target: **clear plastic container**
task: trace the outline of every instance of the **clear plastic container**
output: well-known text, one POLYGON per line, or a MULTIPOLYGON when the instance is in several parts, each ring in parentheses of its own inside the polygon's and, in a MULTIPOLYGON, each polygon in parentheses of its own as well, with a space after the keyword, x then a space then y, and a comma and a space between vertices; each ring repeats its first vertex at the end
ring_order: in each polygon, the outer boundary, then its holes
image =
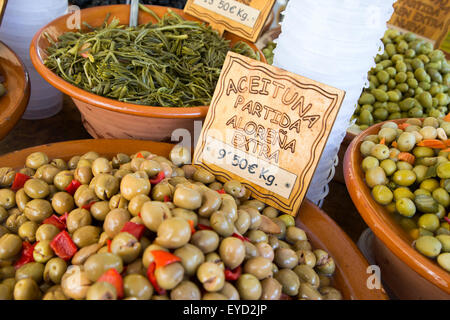
POLYGON ((331 59, 329 55, 312 52, 308 50, 308 46, 298 46, 297 52, 294 52, 288 48, 285 42, 277 44, 276 52, 282 52, 282 54, 290 63, 294 64, 299 63, 320 72, 339 77, 344 76, 350 73, 352 75, 356 73, 361 74, 367 74, 367 72, 374 63, 373 57, 366 55, 356 56, 342 55, 336 56, 331 59), (301 59, 297 58, 301 55, 301 59))
MULTIPOLYGON (((308 23, 304 23, 300 29, 294 19, 285 19, 282 24, 282 28, 283 32, 292 31, 299 35, 303 34, 304 35, 319 37, 325 41, 331 40, 342 41, 344 45, 348 42, 353 43, 358 42, 362 46, 370 45, 374 40, 378 40, 379 34, 379 29, 365 29, 361 33, 361 27, 339 26, 326 23, 317 24, 315 25, 311 22, 312 18, 306 16, 302 19, 308 20, 308 23)), ((384 29, 387 29, 386 25, 384 25, 384 29)))
POLYGON ((41 0, 37 1, 23 0, 13 0, 8 2, 0 30, 0 39, 13 49, 21 58, 30 75, 31 87, 31 94, 29 103, 23 117, 25 119, 41 119, 53 116, 61 110, 62 104, 63 94, 49 84, 36 72, 29 56, 29 49, 31 41, 36 32, 45 25, 58 17, 67 13, 68 4, 68 0, 41 0))
POLYGON ((342 23, 350 25, 356 25, 370 27, 370 23, 376 26, 389 18, 393 11, 393 7, 383 7, 372 5, 351 10, 347 8, 342 8, 340 5, 340 1, 335 1, 334 5, 324 5, 325 1, 319 0, 312 5, 304 2, 300 7, 295 7, 294 12, 301 14, 306 17, 322 18, 326 18, 328 23, 342 23))

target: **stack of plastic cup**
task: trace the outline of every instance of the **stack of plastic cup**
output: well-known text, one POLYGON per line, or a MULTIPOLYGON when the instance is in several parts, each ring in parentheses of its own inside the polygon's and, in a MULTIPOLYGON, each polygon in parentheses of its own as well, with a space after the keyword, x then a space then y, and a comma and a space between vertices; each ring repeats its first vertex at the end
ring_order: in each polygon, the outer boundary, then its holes
POLYGON ((39 29, 56 18, 67 13, 68 5, 68 0, 41 0, 37 1, 23 0, 8 1, 0 30, 0 40, 7 44, 22 60, 29 73, 31 82, 31 94, 29 103, 25 112, 22 118, 34 120, 51 117, 60 111, 62 107, 63 98, 63 94, 43 79, 37 72, 31 62, 29 51, 30 44, 33 37, 39 29))
POLYGON ((329 191, 328 184, 333 177, 340 145, 342 143, 362 90, 367 84, 367 72, 375 65, 374 58, 383 47, 381 40, 386 29, 386 23, 390 18, 394 10, 393 5, 396 0, 292 0, 288 3, 281 26, 282 31, 277 41, 277 46, 274 52, 274 65, 281 68, 325 84, 344 90, 346 94, 342 105, 307 193, 307 197, 320 206, 329 191))

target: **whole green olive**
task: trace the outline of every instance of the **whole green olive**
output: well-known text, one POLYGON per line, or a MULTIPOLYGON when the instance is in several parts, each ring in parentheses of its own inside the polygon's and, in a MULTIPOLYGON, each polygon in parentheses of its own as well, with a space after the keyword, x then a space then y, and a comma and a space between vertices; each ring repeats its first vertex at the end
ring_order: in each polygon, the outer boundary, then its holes
POLYGON ((74 200, 72 196, 66 192, 57 192, 57 193, 53 195, 51 203, 52 207, 54 211, 61 215, 65 213, 65 212, 69 212, 73 210, 75 205, 74 200))
POLYGON ((191 244, 187 244, 179 248, 174 251, 174 254, 181 259, 181 262, 185 270, 185 274, 189 276, 194 275, 199 265, 205 261, 205 257, 203 253, 200 249, 195 246, 191 244))
POLYGON ((14 300, 37 300, 41 297, 41 293, 37 284, 33 279, 29 278, 25 278, 18 281, 17 282, 14 287, 14 300))
POLYGON ((114 238, 122 229, 125 224, 130 218, 130 214, 127 210, 123 209, 112 209, 107 215, 105 219, 103 224, 103 228, 106 233, 110 238, 114 238))
POLYGON ((143 204, 141 208, 141 217, 143 221, 145 226, 151 231, 156 232, 163 221, 172 217, 172 213, 166 204, 161 202, 153 201, 148 201, 143 204))
POLYGON ((180 263, 176 262, 156 269, 155 273, 155 277, 159 286, 166 290, 171 290, 175 288, 183 280, 184 274, 184 268, 180 263))
POLYGON ((54 225, 50 224, 41 224, 36 231, 36 241, 43 241, 47 240, 51 241, 60 231, 59 228, 54 225))
POLYGON ((129 201, 134 197, 139 194, 149 195, 151 189, 151 185, 146 173, 142 171, 140 171, 130 174, 128 174, 124 177, 122 179, 120 183, 120 193, 129 201))
POLYGON ((45 268, 43 273, 43 277, 44 281, 48 282, 52 282, 56 284, 60 284, 63 276, 66 271, 68 266, 66 262, 62 259, 58 257, 56 257, 51 259, 46 263, 45 268))
POLYGON ((114 285, 110 284, 112 283, 101 281, 103 282, 97 282, 90 286, 86 293, 86 300, 117 300, 117 291, 114 285))
POLYGON ((205 290, 209 292, 215 292, 219 291, 223 288, 225 281, 225 277, 224 270, 220 268, 217 264, 210 262, 204 262, 198 267, 197 272, 197 276, 198 280, 202 283, 205 290))
MULTIPOLYGON (((233 237, 227 237, 221 241, 219 249, 219 253, 222 260, 229 269, 234 269, 238 266, 241 265, 245 258, 246 253, 246 249, 244 243, 240 239, 233 237)), ((193 237, 198 233, 196 232, 193 237)))
POLYGON ((153 294, 153 287, 146 277, 138 274, 131 274, 126 276, 123 280, 124 292, 125 297, 135 297, 139 300, 149 300, 153 294))
POLYGON ((29 168, 35 169, 35 170, 42 166, 46 164, 48 164, 49 160, 47 155, 45 153, 39 152, 34 152, 27 156, 26 160, 25 161, 25 165, 29 168))
POLYGON ((22 247, 22 241, 20 237, 14 234, 9 233, 4 235, 0 238, 0 259, 9 259, 17 255, 21 251, 22 247))
POLYGON ((42 240, 44 241, 39 241, 34 248, 33 253, 33 257, 36 262, 45 263, 49 260, 54 256, 54 253, 50 245, 50 241, 48 240, 42 240))
POLYGON ((84 264, 84 270, 88 279, 93 282, 98 280, 98 278, 102 275, 108 270, 112 268, 116 269, 120 274, 123 270, 123 263, 121 258, 117 255, 109 252, 103 253, 97 253, 89 257, 84 264))
POLYGON ((141 252, 141 244, 134 236, 127 232, 121 232, 116 235, 113 239, 111 243, 111 253, 115 254, 121 258, 124 263, 129 263, 133 261, 138 257, 141 252))

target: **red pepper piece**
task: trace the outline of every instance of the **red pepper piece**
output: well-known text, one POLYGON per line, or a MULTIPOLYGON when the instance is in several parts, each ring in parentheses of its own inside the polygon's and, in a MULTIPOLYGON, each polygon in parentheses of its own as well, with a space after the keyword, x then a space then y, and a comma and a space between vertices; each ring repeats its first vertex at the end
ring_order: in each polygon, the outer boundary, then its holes
POLYGON ((228 269, 225 269, 225 279, 228 281, 235 281, 240 277, 242 270, 241 266, 239 266, 232 270, 228 269))
POLYGON ((157 184, 162 181, 165 177, 165 175, 163 171, 160 171, 156 177, 152 179, 150 179, 150 183, 153 185, 157 184))
POLYGON ((57 256, 65 260, 70 260, 77 251, 77 247, 71 238, 67 231, 64 230, 54 237, 54 239, 50 242, 50 246, 53 250, 57 256))
POLYGON ((113 285, 116 289, 118 299, 119 299, 123 298, 124 294, 123 285, 123 281, 122 277, 116 269, 112 268, 108 270, 96 281, 99 282, 107 282, 113 285))
POLYGON ((232 236, 237 238, 243 241, 251 242, 249 238, 242 236, 236 233, 233 233, 232 236))
POLYGON ((142 218, 140 211, 138 214, 138 217, 142 218))
POLYGON ((144 158, 144 155, 143 157, 142 153, 139 152, 136 156, 136 158, 144 158))
POLYGON ((209 226, 202 224, 197 224, 198 229, 203 230, 213 230, 213 228, 209 226))
POLYGON ((15 262, 14 266, 16 270, 27 263, 34 262, 33 252, 35 247, 38 242, 34 243, 33 245, 28 242, 24 241, 22 244, 22 248, 21 257, 15 262))
POLYGON ((12 186, 11 185, 11 190, 15 192, 22 188, 27 180, 29 180, 31 177, 25 174, 23 174, 19 172, 18 171, 15 175, 15 177, 12 186))
POLYGON ((450 218, 448 217, 444 217, 444 220, 448 223, 450 223, 450 218))
POLYGON ((65 215, 60 216, 59 219, 61 222, 65 224, 69 213, 67 212, 65 213, 63 214, 65 215))
POLYGON ((151 252, 154 258, 155 266, 157 268, 161 267, 177 262, 181 261, 181 259, 177 256, 173 255, 172 253, 161 250, 153 250, 151 252))
POLYGON ((169 196, 165 195, 164 198, 164 202, 171 202, 172 200, 169 196))
POLYGON ((192 220, 188 220, 188 221, 190 225, 191 230, 191 234, 193 234, 197 231, 196 230, 194 226, 194 221, 192 220))
POLYGON ((88 210, 89 212, 91 208, 93 204, 94 204, 98 201, 92 201, 90 202, 86 205, 82 206, 82 208, 88 210))
POLYGON ((111 252, 111 242, 113 242, 109 239, 107 239, 107 246, 108 252, 111 252))
POLYGON ((156 264, 155 262, 151 262, 147 270, 147 276, 149 280, 153 286, 158 295, 162 295, 166 294, 166 291, 159 286, 158 284, 154 273, 156 268, 156 264))
POLYGON ((220 194, 225 194, 226 193, 224 189, 220 189, 216 191, 220 194))
POLYGON ((66 224, 60 220, 62 219, 55 215, 52 215, 52 216, 46 219, 41 223, 46 224, 51 224, 57 227, 61 230, 63 230, 66 228, 66 224))
POLYGON ((127 232, 134 236, 136 239, 140 240, 145 230, 145 226, 144 225, 135 223, 129 221, 125 223, 125 224, 121 231, 122 232, 127 232))
POLYGON ((74 179, 73 179, 69 185, 65 188, 65 192, 66 191, 73 196, 78 188, 82 185, 81 184, 78 180, 74 179))

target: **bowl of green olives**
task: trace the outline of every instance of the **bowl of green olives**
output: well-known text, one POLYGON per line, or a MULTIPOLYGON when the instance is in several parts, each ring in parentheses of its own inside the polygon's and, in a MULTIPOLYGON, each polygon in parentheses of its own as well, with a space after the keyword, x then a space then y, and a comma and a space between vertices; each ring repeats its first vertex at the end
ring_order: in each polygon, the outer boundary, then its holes
POLYGON ((371 290, 366 285, 368 264, 352 241, 325 213, 308 201, 304 202, 296 219, 252 198, 245 185, 238 181, 218 181, 214 175, 190 164, 191 156, 187 149, 169 144, 129 140, 80 140, 35 147, 0 156, 0 217, 0 299, 31 300, 113 300, 117 299, 138 300, 206 300, 229 299, 297 300, 386 299, 383 289, 371 290))
POLYGON ((21 60, 10 48, 0 41, 0 78, 3 78, 0 81, 0 139, 6 136, 13 128, 22 116, 25 111, 27 105, 30 97, 30 81, 28 73, 24 65, 21 60))
POLYGON ((450 84, 450 66, 443 51, 437 49, 433 49, 433 45, 411 33, 401 33, 396 30, 388 29, 382 39, 384 46, 384 51, 375 57, 375 65, 368 73, 369 86, 364 89, 358 101, 357 107, 352 119, 356 124, 349 130, 354 133, 358 133, 372 125, 384 121, 405 118, 412 118, 433 117, 440 118, 449 113, 450 98, 448 92, 450 84))
POLYGON ((422 283, 413 290, 409 290, 410 298, 438 298, 447 297, 450 292, 450 217, 449 213, 450 197, 449 193, 450 173, 450 150, 449 146, 450 123, 442 119, 428 117, 423 119, 411 118, 383 122, 372 126, 356 137, 347 150, 344 161, 344 175, 348 191, 360 214, 376 236, 378 243, 384 245, 385 253, 378 257, 377 262, 389 261, 392 269, 395 264, 398 270, 392 270, 397 279, 408 274, 409 278, 402 281, 403 288, 418 281, 422 283), (392 257, 386 258, 387 252, 397 260, 394 264, 392 257))

